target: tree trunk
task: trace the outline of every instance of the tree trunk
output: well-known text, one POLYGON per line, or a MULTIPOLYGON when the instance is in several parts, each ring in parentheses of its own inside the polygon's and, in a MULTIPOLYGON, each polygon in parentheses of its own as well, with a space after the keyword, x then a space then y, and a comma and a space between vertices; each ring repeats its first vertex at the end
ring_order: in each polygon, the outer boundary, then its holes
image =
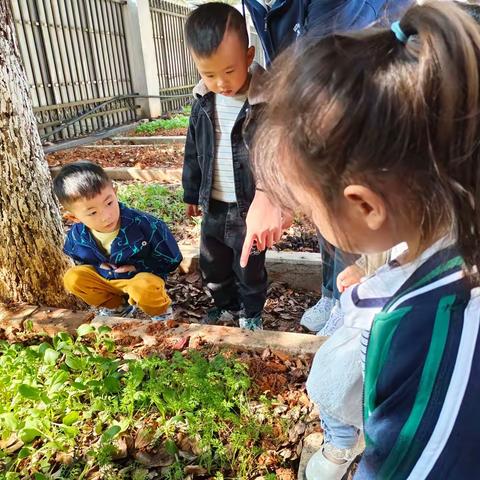
POLYGON ((53 195, 51 178, 39 137, 26 78, 15 36, 14 23, 9 0, 0 0, 0 303, 23 302, 53 306, 74 306, 77 302, 64 291, 62 280, 63 273, 70 264, 62 252, 64 237, 59 207, 53 195))

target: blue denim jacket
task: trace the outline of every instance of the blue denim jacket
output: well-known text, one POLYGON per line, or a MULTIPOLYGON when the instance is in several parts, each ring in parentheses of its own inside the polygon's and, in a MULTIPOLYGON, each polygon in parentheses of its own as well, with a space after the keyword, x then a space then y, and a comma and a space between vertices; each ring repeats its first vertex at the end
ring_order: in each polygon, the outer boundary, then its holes
POLYGON ((74 224, 68 233, 63 251, 77 263, 81 264, 92 265, 101 276, 108 279, 119 279, 130 278, 140 272, 149 272, 164 278, 180 264, 182 257, 176 241, 165 223, 149 214, 129 208, 120 203, 120 212, 121 224, 119 233, 112 243, 110 256, 106 255, 98 245, 90 231, 83 223, 74 224), (100 268, 101 263, 109 263, 117 266, 132 265, 136 267, 136 272, 117 273, 113 270, 108 270, 100 268))

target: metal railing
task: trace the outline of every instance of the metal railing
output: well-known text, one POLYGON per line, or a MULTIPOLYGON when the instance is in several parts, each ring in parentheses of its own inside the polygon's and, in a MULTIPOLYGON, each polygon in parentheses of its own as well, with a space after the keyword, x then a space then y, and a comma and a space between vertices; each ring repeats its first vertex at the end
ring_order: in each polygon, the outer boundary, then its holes
POLYGON ((162 111, 168 111, 177 110, 190 101, 192 97, 191 91, 198 80, 199 76, 185 42, 184 29, 186 18, 190 11, 189 7, 164 0, 149 0, 153 32, 153 38, 157 63, 157 69, 160 88, 159 95, 176 95, 178 99, 162 101, 162 111))
POLYGON ((135 117, 135 104, 128 95, 133 94, 130 67, 128 58, 122 8, 126 2, 121 0, 11 0, 18 41, 32 95, 33 106, 41 135, 55 141, 73 138, 133 121, 135 117), (119 97, 94 113, 62 130, 55 129, 67 120, 76 117, 81 117, 84 112, 101 105, 113 97, 119 97))

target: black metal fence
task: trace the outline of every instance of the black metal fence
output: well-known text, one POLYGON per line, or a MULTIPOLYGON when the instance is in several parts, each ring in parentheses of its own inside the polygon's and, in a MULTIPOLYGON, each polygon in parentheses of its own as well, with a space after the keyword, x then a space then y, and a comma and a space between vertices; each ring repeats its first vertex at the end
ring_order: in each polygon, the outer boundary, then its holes
POLYGON ((116 0, 11 0, 18 40, 27 75, 40 133, 51 141, 73 138, 127 123, 135 119, 135 103, 132 98, 122 98, 108 103, 93 114, 56 133, 57 127, 112 98, 133 93, 126 43, 122 8, 126 1, 116 0))
MULTIPOLYGON (((140 35, 138 27, 126 29, 124 18, 127 14, 127 0, 10 0, 14 17, 18 41, 31 92, 34 109, 41 137, 52 142, 74 139, 129 124, 138 119, 132 76, 129 60, 129 54, 127 46, 133 35, 140 35)), ((142 8, 147 15, 142 17, 144 23, 151 21, 152 42, 155 53, 159 90, 151 93, 165 98, 161 100, 162 112, 176 111, 192 101, 192 90, 199 77, 184 38, 184 25, 190 9, 185 5, 166 0, 137 0, 136 8, 142 8)), ((251 30, 251 41, 257 48, 257 61, 263 62, 263 54, 256 33, 251 30)))
POLYGON ((186 46, 184 35, 184 25, 190 9, 186 6, 173 3, 167 0, 149 0, 153 32, 153 37, 155 49, 160 90, 159 95, 179 96, 171 100, 162 100, 162 111, 178 110, 192 99, 192 90, 199 78, 197 71, 186 46))

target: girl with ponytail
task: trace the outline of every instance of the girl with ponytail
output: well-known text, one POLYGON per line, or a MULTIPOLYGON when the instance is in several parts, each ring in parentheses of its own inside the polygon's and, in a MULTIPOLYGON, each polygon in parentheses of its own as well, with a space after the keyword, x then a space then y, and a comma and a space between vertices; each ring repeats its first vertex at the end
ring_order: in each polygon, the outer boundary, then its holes
MULTIPOLYGON (((391 29, 372 29, 356 33, 331 36, 292 47, 274 62, 269 101, 254 143, 257 180, 284 207, 303 210, 313 218, 323 237, 339 248, 354 253, 370 254, 385 251, 404 241, 408 246, 407 252, 358 285, 348 288, 340 300, 346 323, 321 347, 329 352, 321 366, 327 378, 361 374, 361 364, 364 360, 363 392, 363 420, 366 448, 354 478, 391 480, 456 479, 480 478, 480 462, 477 451, 480 444, 480 287, 480 28, 463 8, 451 2, 432 2, 410 8, 391 29), (348 342, 360 351, 360 368, 353 360, 350 372, 338 371, 348 342)), ((325 424, 326 444, 310 461, 306 476, 310 480, 341 479, 352 459, 327 444, 333 440, 325 424)), ((355 415, 347 407, 355 391, 345 392, 340 404, 329 399, 329 384, 319 385, 309 380, 309 391, 320 406, 320 415, 335 425, 355 415)))

